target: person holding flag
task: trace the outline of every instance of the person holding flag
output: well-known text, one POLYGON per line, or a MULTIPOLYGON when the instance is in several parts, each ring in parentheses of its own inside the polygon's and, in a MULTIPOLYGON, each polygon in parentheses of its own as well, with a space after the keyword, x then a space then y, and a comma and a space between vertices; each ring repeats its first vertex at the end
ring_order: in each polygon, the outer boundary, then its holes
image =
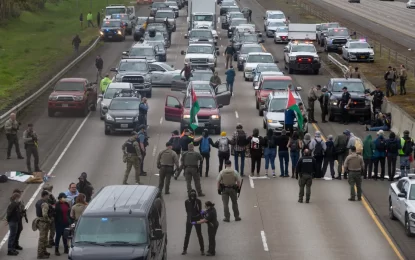
POLYGON ((290 135, 292 135, 294 128, 294 119, 296 118, 297 120, 298 130, 302 132, 303 130, 304 118, 302 112, 295 99, 290 89, 288 89, 288 96, 286 109, 285 114, 285 129, 290 132, 290 135))

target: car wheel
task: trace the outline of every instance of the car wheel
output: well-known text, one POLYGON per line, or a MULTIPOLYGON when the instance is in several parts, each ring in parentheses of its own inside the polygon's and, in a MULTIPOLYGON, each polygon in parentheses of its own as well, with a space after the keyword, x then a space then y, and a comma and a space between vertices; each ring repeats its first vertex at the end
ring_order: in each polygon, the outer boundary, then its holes
POLYGON ((329 113, 328 118, 330 122, 333 122, 335 118, 333 114, 332 115, 331 110, 329 110, 329 113))
POLYGON ((105 118, 106 117, 101 115, 100 118, 100 120, 104 120, 105 118))
POLYGON ((248 81, 248 77, 247 79, 245 76, 244 74, 244 80, 247 81, 248 81))
POLYGON ((111 130, 106 128, 105 127, 105 132, 104 130, 105 135, 110 135, 111 134, 111 130))
POLYGON ((259 104, 260 103, 256 102, 256 109, 259 109, 259 104))
POLYGON ((147 98, 151 98, 152 96, 152 90, 150 90, 150 91, 146 96, 147 98))
POLYGON ((48 116, 50 117, 54 117, 55 113, 56 112, 51 109, 48 109, 48 116))
POLYGON ((391 220, 395 220, 397 219, 395 215, 394 214, 392 205, 391 198, 389 198, 389 217, 391 220))
POLYGON ((89 107, 86 103, 85 106, 85 107, 83 111, 82 112, 82 116, 85 117, 88 115, 89 111, 89 107))
POLYGON ((413 237, 414 235, 411 231, 410 229, 409 216, 407 212, 405 215, 405 232, 408 237, 413 237))
POLYGON ((258 112, 259 116, 263 116, 263 112, 265 112, 261 109, 259 109, 259 114, 258 112))
POLYGON ((295 71, 291 68, 288 68, 288 72, 289 74, 293 74, 294 72, 295 71))

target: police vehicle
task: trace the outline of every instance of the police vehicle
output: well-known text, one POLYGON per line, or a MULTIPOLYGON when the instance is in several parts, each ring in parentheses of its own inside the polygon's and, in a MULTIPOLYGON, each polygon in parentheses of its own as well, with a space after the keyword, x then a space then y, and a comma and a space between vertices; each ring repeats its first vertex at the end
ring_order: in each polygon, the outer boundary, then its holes
POLYGON ((313 43, 309 42, 301 42, 293 41, 284 47, 284 67, 288 70, 289 74, 293 74, 296 71, 310 71, 317 75, 321 66, 320 59, 317 53, 318 53, 313 43))
POLYGON ((397 220, 402 223, 405 229, 405 232, 408 237, 412 237, 415 236, 415 180, 411 178, 413 178, 413 174, 411 174, 410 177, 403 177, 398 181, 390 184, 389 193, 389 216, 391 220, 397 220))
POLYGON ((324 37, 324 51, 328 52, 333 51, 337 51, 342 50, 342 48, 351 38, 348 28, 340 27, 338 28, 329 28, 327 32, 327 36, 324 37))
POLYGON ((278 63, 278 61, 275 61, 272 55, 272 54, 265 52, 254 52, 248 54, 246 61, 244 65, 244 71, 243 76, 245 80, 245 81, 249 81, 254 78, 253 71, 257 66, 257 65, 262 63, 265 64, 269 64, 278 63))
MULTIPOLYGON (((125 83, 113 82, 108 85, 108 86, 104 94, 97 95, 99 96, 97 97, 101 99, 101 102, 99 103, 100 111, 100 119, 103 120, 105 119, 105 115, 106 113, 103 109, 103 107, 108 107, 111 101, 117 93, 123 90, 132 91, 134 91, 134 87, 133 87, 132 83, 125 83)), ((137 95, 139 95, 138 92, 137 95)))
MULTIPOLYGON (((288 97, 288 91, 275 91, 270 93, 269 93, 265 101, 265 107, 263 113, 263 128, 269 130, 267 129, 271 129, 280 134, 282 130, 285 129, 285 114, 288 97)), ((292 92, 297 104, 303 103, 300 95, 296 92, 292 92)), ((305 116, 303 126, 303 132, 304 134, 308 132, 307 116, 305 116)), ((296 118, 294 121, 294 131, 298 131, 298 124, 296 118)))
POLYGON ((125 29, 120 19, 107 19, 102 25, 101 27, 100 34, 101 39, 105 41, 113 41, 111 40, 125 41, 125 29))
POLYGON ((342 58, 350 62, 351 61, 365 61, 374 62, 375 56, 373 48, 364 40, 349 40, 342 48, 342 58))
POLYGON ((128 35, 132 35, 133 31, 133 27, 134 29, 136 25, 136 19, 130 20, 129 16, 126 14, 112 14, 111 17, 111 19, 117 19, 121 20, 123 27, 124 25, 125 30, 128 35))
POLYGON ((324 39, 327 35, 328 29, 331 28, 339 28, 340 26, 340 24, 336 22, 332 22, 328 23, 316 24, 316 37, 317 41, 320 45, 322 48, 324 45, 324 39))
POLYGON ((288 28, 287 26, 283 26, 281 27, 277 27, 274 33, 274 43, 287 43, 289 42, 288 35, 288 28))
POLYGON ((185 56, 184 62, 188 64, 192 68, 209 68, 214 71, 217 64, 217 58, 220 54, 214 45, 207 43, 193 43, 189 45, 187 51, 181 51, 181 54, 185 56))
POLYGON ((242 71, 244 66, 244 64, 249 53, 253 52, 262 53, 260 52, 265 52, 260 44, 256 43, 244 43, 236 54, 237 66, 238 71, 242 71))

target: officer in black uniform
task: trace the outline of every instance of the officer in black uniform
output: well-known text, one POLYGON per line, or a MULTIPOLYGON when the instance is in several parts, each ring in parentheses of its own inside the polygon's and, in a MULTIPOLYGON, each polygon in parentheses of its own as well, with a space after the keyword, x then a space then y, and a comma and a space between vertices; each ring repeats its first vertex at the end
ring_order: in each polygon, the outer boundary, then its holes
POLYGON ((205 223, 207 223, 208 227, 208 234, 209 244, 208 248, 209 248, 207 253, 206 256, 214 256, 216 252, 215 250, 216 246, 216 241, 215 239, 217 230, 219 226, 219 223, 217 219, 217 213, 215 208, 215 204, 209 201, 205 202, 206 211, 204 213, 203 211, 204 218, 198 221, 191 223, 194 225, 205 223))
POLYGON ((340 107, 342 112, 342 117, 343 121, 340 123, 344 123, 346 126, 349 122, 349 115, 348 111, 350 107, 351 101, 352 101, 350 93, 348 91, 347 87, 343 87, 343 92, 340 103, 340 107))
POLYGON ((296 169, 296 177, 297 181, 299 179, 299 198, 298 202, 303 203, 304 191, 304 186, 306 186, 306 203, 309 203, 310 200, 311 190, 312 181, 313 177, 317 170, 317 164, 315 159, 311 155, 311 151, 305 148, 304 152, 304 156, 300 158, 297 164, 296 169))
MULTIPOLYGON (((189 198, 185 202, 185 207, 187 215, 186 226, 186 233, 185 237, 183 250, 182 255, 186 255, 193 224, 192 222, 201 220, 203 218, 202 214, 203 212, 201 200, 197 198, 197 194, 196 190, 192 189, 189 193, 189 198)), ((200 247, 201 255, 205 255, 204 250, 204 242, 201 228, 201 224, 195 224, 195 227, 200 247)))
POLYGON ((376 89, 370 93, 366 94, 372 96, 373 96, 372 105, 373 103, 373 117, 375 118, 376 115, 378 111, 381 111, 381 107, 383 103, 383 101, 385 97, 384 93, 381 91, 379 86, 376 86, 376 89))

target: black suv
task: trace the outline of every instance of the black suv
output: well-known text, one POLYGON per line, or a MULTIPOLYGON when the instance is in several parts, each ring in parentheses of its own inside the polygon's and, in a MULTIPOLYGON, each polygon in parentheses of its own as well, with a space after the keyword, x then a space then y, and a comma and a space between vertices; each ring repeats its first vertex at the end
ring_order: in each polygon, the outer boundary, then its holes
POLYGON ((100 32, 100 38, 105 41, 113 41, 111 40, 125 41, 125 28, 123 25, 122 21, 119 19, 108 19, 102 24, 100 32))

